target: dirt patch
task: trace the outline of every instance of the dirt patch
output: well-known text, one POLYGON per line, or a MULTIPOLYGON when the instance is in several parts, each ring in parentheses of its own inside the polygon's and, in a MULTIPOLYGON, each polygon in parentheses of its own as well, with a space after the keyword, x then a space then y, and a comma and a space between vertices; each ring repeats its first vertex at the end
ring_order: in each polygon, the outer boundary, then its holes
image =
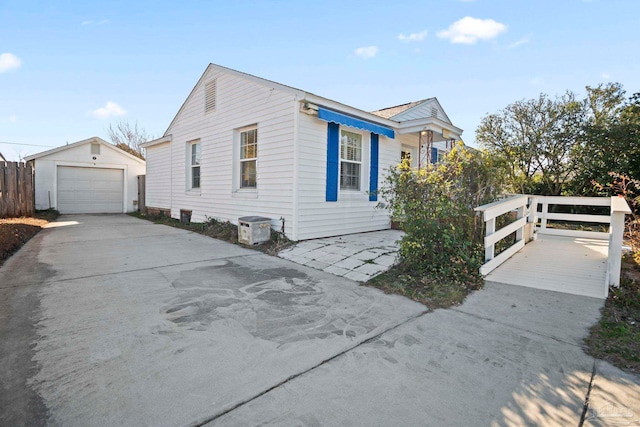
POLYGON ((284 235, 271 229, 271 237, 269 241, 257 245, 247 246, 238 242, 238 233, 237 226, 227 221, 221 221, 211 218, 207 222, 201 223, 183 223, 176 219, 167 216, 163 214, 143 214, 136 212, 129 215, 156 223, 184 229, 224 241, 260 251, 270 255, 276 256, 282 250, 295 244, 284 235))
POLYGON ((377 288, 389 294, 398 294, 419 302, 432 309, 445 308, 462 304, 469 293, 482 287, 482 281, 470 282, 445 277, 441 278, 427 276, 418 274, 410 268, 401 264, 394 267, 368 281, 363 285, 377 288))
POLYGON ((51 221, 55 220, 59 214, 54 211, 40 211, 33 217, 12 218, 6 219, 0 219, 0 266, 14 253, 18 250, 29 240, 39 232, 47 224, 51 221))

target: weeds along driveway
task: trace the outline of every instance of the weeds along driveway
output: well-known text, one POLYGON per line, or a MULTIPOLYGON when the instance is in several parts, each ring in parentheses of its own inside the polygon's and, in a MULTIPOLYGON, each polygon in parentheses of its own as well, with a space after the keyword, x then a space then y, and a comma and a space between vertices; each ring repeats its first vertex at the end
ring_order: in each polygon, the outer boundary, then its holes
POLYGON ((356 286, 353 282, 214 239, 122 215, 108 216, 62 216, 53 228, 42 231, 0 269, 0 385, 0 425, 188 425, 212 419, 235 406, 425 311, 424 307, 403 298, 356 286))
MULTIPOLYGON (((55 228, 42 231, 0 269, 0 425, 62 425, 69 426, 130 425, 176 426, 187 425, 578 425, 591 384, 591 409, 640 416, 640 381, 584 354, 580 340, 597 318, 602 300, 492 284, 471 296, 461 307, 427 313, 422 305, 355 284, 349 280, 203 236, 125 216, 65 216, 55 228)), ((606 425, 607 418, 590 417, 585 411, 586 425, 606 425)))

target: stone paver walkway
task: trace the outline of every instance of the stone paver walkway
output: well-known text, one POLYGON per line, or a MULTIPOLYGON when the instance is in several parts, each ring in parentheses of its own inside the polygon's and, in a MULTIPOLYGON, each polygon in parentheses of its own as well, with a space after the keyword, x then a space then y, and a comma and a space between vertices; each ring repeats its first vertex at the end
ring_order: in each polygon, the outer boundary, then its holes
POLYGON ((281 251, 278 256, 296 263, 307 266, 356 281, 363 282, 389 269, 396 261, 399 246, 398 242, 404 233, 398 230, 384 230, 381 231, 355 234, 303 241, 291 248, 281 251))

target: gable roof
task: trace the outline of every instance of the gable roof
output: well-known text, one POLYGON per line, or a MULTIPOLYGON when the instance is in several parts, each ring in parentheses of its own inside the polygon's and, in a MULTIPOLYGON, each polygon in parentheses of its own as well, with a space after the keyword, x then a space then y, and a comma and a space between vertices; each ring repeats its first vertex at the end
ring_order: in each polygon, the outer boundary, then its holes
POLYGON ((212 63, 209 63, 207 67, 200 77, 174 117, 164 133, 162 137, 167 137, 169 131, 194 93, 196 89, 201 83, 207 74, 213 69, 248 79, 263 85, 268 85, 283 91, 300 95, 304 97, 304 91, 269 80, 246 73, 212 63))
POLYGON ((146 164, 145 161, 125 151, 120 149, 114 145, 98 137, 94 137, 83 140, 70 144, 65 145, 42 152, 38 153, 25 157, 25 161, 29 161, 46 156, 69 149, 83 145, 93 143, 98 143, 116 151, 120 154, 125 156, 138 162, 142 164, 146 164))
POLYGON ((6 161, 6 159, 2 154, 0 151, 0 161, 6 161))
POLYGON ((212 70, 216 70, 247 79, 256 83, 270 87, 295 95, 301 100, 307 100, 311 102, 324 104, 328 107, 369 120, 388 126, 397 126, 398 123, 357 108, 335 101, 314 94, 306 91, 263 78, 215 64, 210 63, 190 92, 161 138, 147 143, 147 147, 162 142, 167 142, 163 139, 170 136, 169 131, 207 74, 212 70))
POLYGON ((171 141, 171 136, 169 132, 187 104, 210 71, 215 70, 243 78, 262 85, 295 95, 299 101, 309 102, 327 107, 349 115, 383 125, 398 128, 404 122, 420 119, 436 120, 460 134, 463 130, 454 126, 435 97, 425 99, 380 110, 369 112, 299 89, 219 65, 210 62, 174 117, 161 138, 145 143, 144 148, 171 141), (440 117, 434 116, 431 110, 432 106, 437 107, 440 117), (420 111, 421 106, 425 111, 420 111))
POLYGON ((435 99, 430 97, 429 99, 422 100, 408 103, 386 108, 379 110, 373 111, 370 113, 381 117, 390 119, 395 116, 400 114, 407 110, 412 108, 415 106, 423 103, 430 99, 435 99))
POLYGON ((444 122, 452 125, 452 123, 439 102, 436 97, 433 97, 422 100, 374 111, 371 113, 382 117, 387 118, 401 123, 406 121, 434 117, 438 118, 444 122), (436 113, 434 116, 434 109, 436 113))

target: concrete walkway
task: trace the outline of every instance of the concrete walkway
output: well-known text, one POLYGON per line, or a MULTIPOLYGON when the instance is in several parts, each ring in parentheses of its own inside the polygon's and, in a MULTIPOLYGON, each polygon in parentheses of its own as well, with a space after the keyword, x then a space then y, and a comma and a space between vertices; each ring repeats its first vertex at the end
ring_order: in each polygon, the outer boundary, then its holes
POLYGON ((278 256, 287 260, 359 282, 366 282, 371 278, 387 270, 396 262, 399 246, 398 242, 403 235, 403 231, 393 230, 384 230, 375 232, 362 233, 303 241, 291 248, 281 251, 278 256))
POLYGON ((64 216, 58 226, 41 232, 0 268, 0 425, 53 425, 76 426, 129 425, 177 426, 216 425, 578 425, 591 384, 590 404, 584 418, 590 426, 615 422, 639 423, 640 379, 583 354, 581 340, 598 317, 602 300, 533 289, 490 284, 457 308, 428 313, 422 305, 358 285, 350 280, 192 233, 120 215, 110 216, 64 216))

